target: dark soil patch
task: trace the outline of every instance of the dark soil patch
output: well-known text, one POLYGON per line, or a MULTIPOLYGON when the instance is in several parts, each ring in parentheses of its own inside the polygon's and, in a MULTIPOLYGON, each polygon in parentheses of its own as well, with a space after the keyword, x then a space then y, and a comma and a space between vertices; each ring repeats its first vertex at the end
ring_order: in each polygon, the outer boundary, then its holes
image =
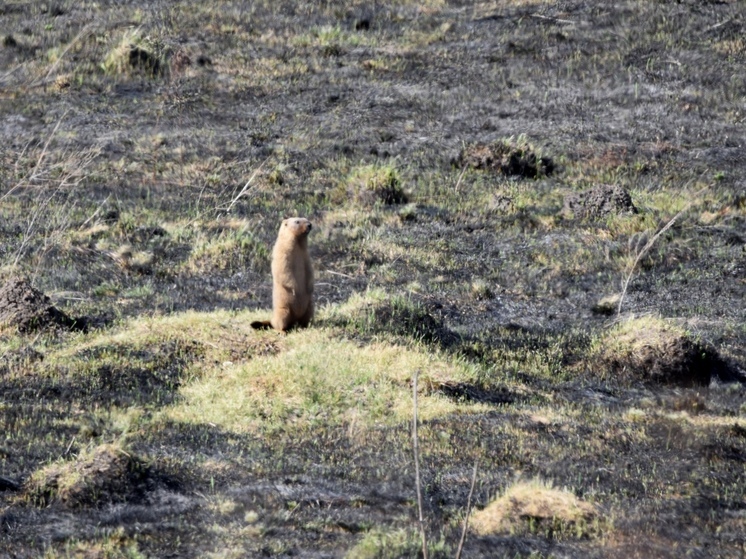
POLYGON ((13 366, 14 367, 28 365, 33 362, 44 360, 44 355, 30 346, 26 346, 14 351, 8 351, 2 355, 0 355, 0 371, 3 366, 9 367, 13 366))
POLYGON ((546 156, 538 156, 530 145, 526 143, 516 143, 509 141, 499 141, 491 144, 475 144, 467 147, 462 150, 456 162, 458 166, 501 173, 505 175, 532 178, 551 175, 555 169, 555 165, 552 159, 546 156))
POLYGON ((564 211, 576 218, 599 218, 621 214, 634 214, 638 213, 630 195, 623 187, 616 185, 599 185, 583 192, 570 194, 565 197, 564 206, 564 211))
POLYGON ((132 68, 144 71, 149 75, 155 77, 162 75, 164 72, 164 66, 158 58, 157 56, 147 50, 134 45, 130 47, 128 58, 129 63, 132 68))
POLYGON ((174 401, 176 392, 181 385, 184 371, 204 352, 203 347, 196 342, 174 340, 148 350, 135 350, 128 348, 102 348, 87 355, 91 360, 98 361, 108 352, 112 352, 95 371, 67 376, 59 383, 53 383, 45 387, 44 393, 51 397, 77 397, 82 401, 107 403, 119 406, 138 404, 148 404, 165 405, 174 401))
POLYGON ((19 483, 9 478, 0 475, 0 491, 4 491, 8 490, 15 491, 21 488, 20 487, 19 483))
POLYGON ((457 341, 458 337, 425 309, 416 305, 410 306, 393 303, 379 306, 374 309, 374 329, 383 332, 389 332, 399 335, 409 336, 427 342, 436 342, 442 345, 450 345, 457 341))
POLYGON ((39 330, 61 328, 75 330, 85 330, 87 327, 85 319, 73 319, 52 305, 49 297, 31 285, 27 280, 20 278, 12 278, 0 290, 0 323, 15 327, 20 333, 27 333, 39 330))
POLYGON ((504 388, 500 389, 491 389, 474 384, 459 382, 461 383, 440 383, 437 387, 438 390, 447 396, 456 399, 471 402, 479 402, 493 404, 509 404, 521 399, 518 395, 504 388))
POLYGON ((390 334, 439 345, 445 348, 453 348, 459 344, 461 337, 447 327, 423 305, 408 299, 398 297, 388 300, 375 302, 355 311, 350 317, 344 317, 331 321, 365 337, 376 334, 390 334))

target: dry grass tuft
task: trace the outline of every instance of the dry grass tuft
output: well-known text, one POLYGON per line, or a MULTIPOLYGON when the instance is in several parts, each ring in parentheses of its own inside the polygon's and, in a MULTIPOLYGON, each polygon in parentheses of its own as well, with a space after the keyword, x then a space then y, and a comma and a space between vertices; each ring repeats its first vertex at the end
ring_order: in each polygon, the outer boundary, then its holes
POLYGON ((581 533, 586 532, 582 527, 598 515, 595 508, 590 504, 580 500, 570 491, 553 488, 551 483, 538 480, 527 482, 519 482, 508 488, 503 495, 490 503, 486 508, 473 514, 471 518, 471 529, 480 535, 488 535, 529 531, 535 528, 565 531, 571 527, 580 528, 581 533))
POLYGON ((108 74, 115 75, 128 75, 139 72, 151 77, 158 77, 166 73, 168 50, 162 41, 149 36, 142 36, 140 29, 125 33, 121 40, 107 55, 102 65, 102 69, 108 74))

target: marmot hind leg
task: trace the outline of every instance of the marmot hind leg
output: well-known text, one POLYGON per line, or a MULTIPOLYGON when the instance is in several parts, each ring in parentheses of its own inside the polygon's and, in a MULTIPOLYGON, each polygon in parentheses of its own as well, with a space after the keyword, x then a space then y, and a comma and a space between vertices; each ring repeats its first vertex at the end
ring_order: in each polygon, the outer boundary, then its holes
POLYGON ((314 305, 312 299, 309 304, 305 313, 300 317, 299 317, 297 322, 299 326, 304 328, 308 327, 314 315, 314 305))
POLYGON ((275 329, 281 332, 286 332, 294 326, 296 321, 294 319, 292 313, 289 309, 275 309, 271 322, 271 326, 275 329))

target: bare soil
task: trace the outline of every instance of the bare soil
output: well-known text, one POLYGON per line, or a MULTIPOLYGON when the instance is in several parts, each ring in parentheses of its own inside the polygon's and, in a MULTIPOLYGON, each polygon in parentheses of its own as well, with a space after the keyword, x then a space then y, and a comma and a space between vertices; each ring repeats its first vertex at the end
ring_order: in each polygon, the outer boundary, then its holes
POLYGON ((26 279, 12 278, 0 290, 0 324, 14 328, 23 333, 52 328, 85 329, 85 319, 74 320, 52 305, 48 296, 33 287, 26 279))
POLYGON ((564 206, 566 212, 577 218, 596 218, 605 217, 611 214, 630 213, 639 213, 628 191, 621 187, 612 185, 600 185, 583 192, 570 194, 565 197, 564 206))

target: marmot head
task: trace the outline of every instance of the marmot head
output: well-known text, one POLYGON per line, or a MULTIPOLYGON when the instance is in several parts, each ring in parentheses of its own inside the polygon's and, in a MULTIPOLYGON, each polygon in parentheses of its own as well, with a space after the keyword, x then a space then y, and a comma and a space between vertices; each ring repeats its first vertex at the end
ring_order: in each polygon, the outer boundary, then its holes
POLYGON ((280 229, 280 234, 290 234, 297 237, 305 238, 313 227, 309 219, 298 217, 284 219, 280 229))

